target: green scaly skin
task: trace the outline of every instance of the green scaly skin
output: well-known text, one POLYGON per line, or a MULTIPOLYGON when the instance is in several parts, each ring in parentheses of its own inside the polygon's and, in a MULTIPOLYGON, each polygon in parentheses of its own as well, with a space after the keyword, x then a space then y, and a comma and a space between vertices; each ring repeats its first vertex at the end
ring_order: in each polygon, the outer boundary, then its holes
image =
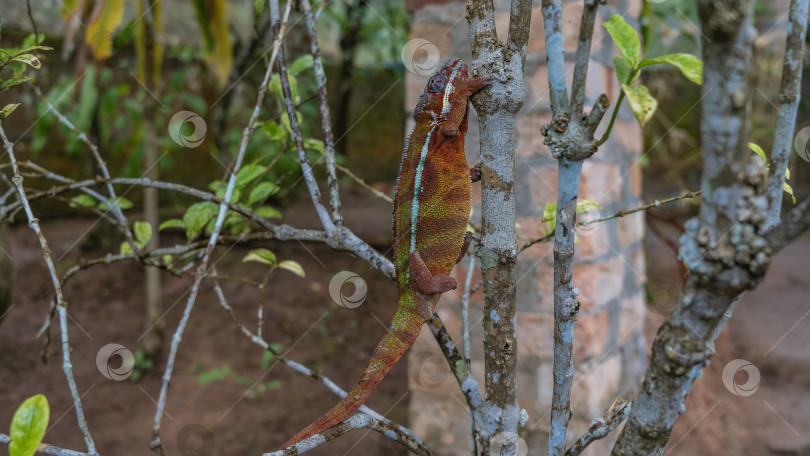
POLYGON ((471 181, 477 181, 480 173, 476 167, 469 170, 464 150, 464 138, 466 133, 468 100, 472 94, 489 85, 489 80, 484 78, 469 80, 467 66, 462 60, 453 57, 429 81, 414 113, 416 124, 407 144, 398 175, 394 201, 393 220, 396 277, 400 295, 398 306, 388 331, 376 348, 359 380, 340 403, 281 447, 286 448, 336 425, 347 419, 365 402, 392 367, 406 352, 417 338, 423 324, 430 319, 441 294, 457 287, 456 281, 449 274, 468 249, 470 236, 465 234, 471 207, 471 181))

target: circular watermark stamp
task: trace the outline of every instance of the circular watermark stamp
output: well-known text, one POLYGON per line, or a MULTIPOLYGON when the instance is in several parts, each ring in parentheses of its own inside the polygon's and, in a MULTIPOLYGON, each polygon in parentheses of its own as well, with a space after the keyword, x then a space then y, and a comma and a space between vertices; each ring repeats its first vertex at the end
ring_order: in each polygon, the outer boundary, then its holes
POLYGON ((350 308, 356 308, 363 304, 367 296, 368 288, 364 279, 353 272, 349 271, 341 271, 334 275, 330 281, 329 288, 330 295, 334 302, 343 307, 350 308), (351 294, 346 293, 351 290, 351 294))
POLYGON ((408 363, 408 368, 410 377, 413 383, 425 389, 429 390, 438 388, 445 380, 450 372, 444 357, 437 354, 424 352, 416 354, 416 359, 408 363))
POLYGON ((796 135, 794 141, 794 146, 798 155, 805 161, 810 162, 810 125, 800 130, 796 135))
POLYGON ((725 365, 722 374, 722 380, 725 387, 732 393, 736 395, 745 397, 753 395, 759 387, 761 376, 759 369, 750 362, 743 359, 734 359, 725 365), (738 381, 738 374, 743 372, 747 377, 743 383, 738 381))
POLYGON ((100 30, 87 39, 87 42, 93 51, 93 55, 98 62, 103 62, 110 58, 114 50, 114 39, 115 35, 114 31, 106 30, 100 30))
POLYGON ((198 424, 189 424, 180 429, 177 435, 176 443, 178 448, 183 456, 210 456, 213 452, 215 441, 213 433, 207 428, 198 424))
POLYGON ((525 456, 528 454, 528 446, 524 439, 523 439, 514 433, 508 432, 501 432, 490 438, 490 453, 494 456, 508 455, 525 456))
POLYGON ((753 65, 753 60, 750 51, 742 49, 737 49, 732 52, 732 54, 728 60, 728 64, 723 69, 723 70, 728 79, 734 82, 741 82, 748 79, 753 65))
POLYGON ((437 47, 431 41, 420 38, 415 38, 408 41, 403 47, 401 51, 401 59, 407 70, 418 75, 426 76, 434 73, 438 68, 440 61, 440 53, 437 47))
POLYGON ((648 280, 645 286, 648 307, 655 312, 664 316, 669 316, 675 308, 678 302, 681 291, 681 287, 670 281, 658 278, 648 280))
POLYGON ((599 227, 599 223, 594 223, 603 216, 603 211, 599 206, 589 201, 578 201, 571 200, 565 207, 562 214, 563 217, 562 224, 569 230, 573 229, 579 238, 591 236, 599 227))
POLYGON ((206 136, 207 130, 207 125, 205 121, 201 116, 194 112, 185 110, 177 112, 173 115, 169 122, 168 127, 169 134, 173 141, 179 145, 189 148, 195 148, 201 145, 206 136), (191 126, 192 130, 189 133, 187 125, 191 126))
POLYGON ((108 379, 119 381, 125 380, 130 377, 134 369, 135 359, 131 351, 119 344, 111 343, 104 346, 98 351, 96 359, 97 368, 102 375, 108 379))
POLYGON ((15 282, 16 288, 22 296, 35 301, 43 300, 52 298, 54 295, 53 283, 49 271, 47 267, 38 262, 32 262, 23 266, 17 270, 15 282))

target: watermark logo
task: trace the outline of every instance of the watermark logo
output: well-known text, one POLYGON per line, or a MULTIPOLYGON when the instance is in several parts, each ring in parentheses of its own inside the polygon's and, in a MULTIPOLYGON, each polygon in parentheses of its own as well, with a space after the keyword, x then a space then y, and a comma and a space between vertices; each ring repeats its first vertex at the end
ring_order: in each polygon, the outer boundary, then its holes
POLYGON ((670 281, 657 278, 648 281, 645 286, 647 296, 647 300, 649 308, 659 314, 665 316, 669 316, 677 305, 681 291, 681 287, 670 281))
POLYGON ((106 30, 100 30, 87 39, 87 42, 92 50, 94 56, 97 61, 102 62, 106 61, 112 55, 114 48, 114 31, 106 30))
POLYGON ((202 144, 206 136, 207 130, 207 125, 204 119, 199 115, 191 111, 180 111, 173 115, 169 122, 168 127, 169 134, 175 143, 184 147, 191 148, 195 148, 202 144), (189 133, 187 130, 187 123, 194 129, 189 133))
POLYGON ((21 267, 16 274, 16 290, 19 290, 20 294, 32 300, 38 301, 52 298, 54 294, 53 284, 51 278, 48 268, 37 262, 32 262, 21 267))
POLYGON ((810 162, 810 126, 808 126, 799 131, 796 135, 794 142, 794 146, 798 155, 805 161, 810 162))
POLYGON ((743 359, 734 359, 725 365, 722 374, 722 381, 726 388, 732 393, 736 395, 745 397, 753 395, 757 390, 759 386, 761 377, 759 369, 750 362, 743 359), (747 376, 746 381, 742 384, 737 381, 737 373, 744 372, 747 376))
POLYGON ((365 280, 358 275, 350 271, 341 271, 333 276, 329 285, 329 293, 334 302, 343 307, 350 308, 356 308, 363 304, 367 296, 368 288, 365 280), (344 291, 349 291, 353 287, 353 294, 349 295, 344 291))
POLYGON ((419 38, 415 38, 408 41, 403 47, 401 51, 401 59, 407 70, 415 74, 425 76, 433 74, 438 68, 440 60, 440 54, 438 48, 431 42, 427 40, 419 38))
POLYGON ((597 229, 600 223, 594 223, 603 216, 601 207, 591 201, 575 200, 571 200, 564 208, 562 212, 562 225, 569 230, 574 230, 579 237, 587 237, 593 234, 597 229))
POLYGON ((497 434, 490 438, 490 454, 498 456, 504 455, 526 456, 528 453, 528 446, 524 439, 520 438, 517 434, 509 432, 503 432, 497 434))
POLYGON ((119 381, 129 378, 133 371, 135 363, 132 352, 120 344, 111 343, 104 346, 98 351, 96 359, 97 368, 102 375, 108 379, 119 381), (120 358, 120 364, 117 362, 120 358))
POLYGON ((207 428, 198 424, 189 424, 180 429, 177 435, 177 446, 183 456, 210 456, 213 452, 215 440, 212 432, 207 428))
POLYGON ((449 372, 449 368, 445 359, 443 356, 431 353, 420 353, 416 355, 416 360, 408 363, 409 367, 409 374, 414 384, 428 390, 435 389, 441 385, 445 380, 449 372))

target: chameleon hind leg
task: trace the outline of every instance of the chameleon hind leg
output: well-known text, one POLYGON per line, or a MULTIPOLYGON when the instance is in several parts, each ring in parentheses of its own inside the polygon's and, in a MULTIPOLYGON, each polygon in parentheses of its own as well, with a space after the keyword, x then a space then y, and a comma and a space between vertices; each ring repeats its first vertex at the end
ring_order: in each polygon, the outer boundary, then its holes
POLYGON ((427 295, 440 294, 454 289, 458 286, 455 279, 447 275, 433 275, 429 270, 418 251, 410 253, 409 262, 409 268, 412 283, 415 289, 421 293, 427 295))

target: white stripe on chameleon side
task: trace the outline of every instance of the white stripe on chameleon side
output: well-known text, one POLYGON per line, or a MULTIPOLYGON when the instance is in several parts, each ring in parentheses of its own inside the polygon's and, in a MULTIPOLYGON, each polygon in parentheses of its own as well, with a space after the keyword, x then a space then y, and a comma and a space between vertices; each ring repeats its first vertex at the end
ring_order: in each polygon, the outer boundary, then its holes
POLYGON ((444 92, 443 98, 442 113, 442 117, 449 112, 450 107, 449 98, 450 94, 454 93, 455 89, 453 82, 458 71, 460 67, 456 67, 451 74, 447 82, 444 92))
POLYGON ((415 251, 417 234, 416 231, 419 206, 419 198, 421 190, 421 180, 425 162, 428 151, 428 147, 433 129, 431 128, 428 133, 421 151, 419 163, 416 172, 414 183, 413 197, 411 215, 411 239, 410 252, 413 253, 415 251))

